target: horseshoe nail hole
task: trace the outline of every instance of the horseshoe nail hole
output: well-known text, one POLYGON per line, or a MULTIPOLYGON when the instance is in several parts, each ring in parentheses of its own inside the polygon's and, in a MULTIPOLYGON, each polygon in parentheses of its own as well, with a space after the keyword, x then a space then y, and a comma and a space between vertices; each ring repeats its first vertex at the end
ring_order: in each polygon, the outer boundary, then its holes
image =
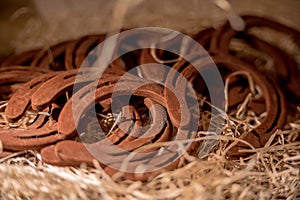
POLYGON ((39 81, 31 85, 30 86, 29 88, 32 89, 37 86, 41 84, 42 82, 43 81, 39 81))
MULTIPOLYGON (((115 81, 107 81, 101 84, 99 84, 95 87, 92 87, 88 90, 82 93, 79 97, 79 99, 85 98, 83 97, 86 96, 88 93, 95 92, 95 89, 102 88, 100 87, 112 85, 115 81)), ((78 86, 76 86, 79 88, 82 88, 78 86)), ((74 90, 76 90, 75 88, 74 90)))
MULTIPOLYGON (((64 78, 65 80, 76 76, 78 74, 71 74, 64 76, 63 80, 64 78)), ((79 73, 79 72, 78 71, 78 73, 79 73)))
POLYGON ((53 131, 43 134, 39 135, 27 136, 22 136, 16 138, 27 140, 25 139, 31 139, 44 138, 57 134, 57 131, 53 131))

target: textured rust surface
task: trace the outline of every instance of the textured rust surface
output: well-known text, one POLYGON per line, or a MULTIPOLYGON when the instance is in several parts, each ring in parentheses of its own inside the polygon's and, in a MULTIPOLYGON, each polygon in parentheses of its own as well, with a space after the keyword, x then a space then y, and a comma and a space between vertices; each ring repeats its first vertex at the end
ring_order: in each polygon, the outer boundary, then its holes
POLYGON ((291 38, 292 41, 300 48, 300 32, 292 28, 279 23, 272 20, 260 17, 254 16, 242 16, 246 24, 246 30, 241 32, 236 31, 231 28, 228 22, 214 32, 212 38, 210 42, 210 51, 219 54, 229 54, 229 46, 230 42, 233 38, 237 38, 247 42, 251 46, 255 49, 260 51, 268 55, 273 61, 273 65, 276 74, 275 81, 279 83, 283 89, 288 89, 294 95, 299 99, 300 91, 298 78, 300 74, 298 64, 285 51, 274 45, 264 41, 250 34, 249 30, 254 27, 258 27, 269 28, 276 31, 280 32, 291 38))
POLYGON ((29 81, 19 88, 13 95, 9 100, 5 112, 5 114, 8 120, 13 121, 18 119, 24 114, 26 110, 30 105, 32 96, 35 91, 40 87, 42 83, 48 80, 56 75, 56 73, 49 73, 51 74, 47 74, 39 76, 38 76, 30 81, 29 81))
MULTIPOLYGON (((135 180, 146 180, 159 174, 160 170, 142 173, 136 171, 148 158, 147 167, 160 167, 165 170, 176 169, 182 157, 176 157, 179 148, 171 148, 160 156, 156 151, 163 150, 158 147, 139 149, 153 143, 192 139, 196 136, 191 126, 194 122, 191 100, 200 103, 204 97, 209 96, 207 87, 198 70, 208 72, 212 67, 205 62, 203 55, 198 56, 193 47, 187 50, 188 57, 199 62, 201 67, 197 68, 175 54, 160 49, 160 47, 179 48, 175 45, 181 42, 181 38, 177 37, 161 43, 150 49, 135 50, 120 56, 107 67, 100 79, 92 73, 96 68, 81 69, 93 65, 100 51, 90 52, 105 39, 106 35, 91 35, 52 46, 47 50, 36 50, 9 57, 3 61, 0 67, 0 100, 9 100, 5 110, 5 118, 12 123, 20 122, 29 111, 38 115, 26 128, 13 127, 0 129, 0 139, 5 149, 0 153, 1 158, 17 151, 34 149, 41 150, 42 159, 46 163, 61 166, 78 166, 83 162, 93 167, 93 160, 98 160, 92 152, 101 152, 100 166, 111 176, 119 172, 116 165, 121 163, 129 156, 122 151, 133 152, 139 150, 142 154, 134 154, 128 166, 129 172, 124 172, 121 178, 135 180), (122 99, 132 95, 129 105, 125 105, 122 99), (162 63, 171 69, 154 67, 162 63), (191 89, 195 90, 195 96, 187 96, 191 89), (135 71, 129 71, 137 66, 145 64, 135 71), (116 106, 119 113, 113 113, 113 105, 116 106)), ((278 47, 250 34, 249 29, 253 27, 267 27, 283 33, 291 37, 298 46, 300 46, 300 32, 271 20, 253 16, 242 16, 246 23, 246 30, 238 33, 231 28, 228 22, 217 29, 209 28, 191 36, 208 51, 220 72, 224 82, 228 80, 228 109, 237 108, 252 91, 245 73, 250 76, 256 88, 262 95, 258 98, 253 98, 246 107, 258 115, 266 113, 260 124, 252 130, 239 136, 256 148, 264 146, 270 137, 285 124, 287 112, 286 106, 289 94, 300 97, 298 79, 299 75, 297 63, 293 58, 278 47), (230 50, 230 43, 234 37, 244 41, 253 48, 272 58, 275 76, 268 74, 257 66, 253 60, 240 58, 230 50), (243 72, 242 74, 231 76, 235 72, 243 72)), ((117 38, 126 44, 120 48, 133 49, 140 46, 142 38, 134 34, 133 38, 117 38), (128 39, 135 39, 135 44, 126 43, 128 39)), ((228 153, 228 159, 234 159, 249 155, 238 152, 248 147, 238 142, 228 153)), ((196 153, 201 143, 195 141, 185 150, 189 153, 196 153)), ((213 88, 222 95, 223 89, 213 88)), ((116 56, 122 51, 115 51, 116 56)), ((100 69, 107 66, 96 66, 100 69)), ((226 102, 217 102, 221 105, 226 102)))

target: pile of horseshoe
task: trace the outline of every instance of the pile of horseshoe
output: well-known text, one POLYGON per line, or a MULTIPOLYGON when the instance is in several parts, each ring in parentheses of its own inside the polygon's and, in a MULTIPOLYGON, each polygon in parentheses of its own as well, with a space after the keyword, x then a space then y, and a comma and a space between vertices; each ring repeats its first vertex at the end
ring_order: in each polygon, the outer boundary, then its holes
MULTIPOLYGON (((209 28, 189 36, 204 48, 219 71, 226 90, 225 100, 221 98, 219 109, 202 102, 210 100, 206 82, 189 61, 162 49, 146 48, 142 49, 134 48, 129 53, 121 54, 106 67, 101 76, 93 79, 87 66, 94 62, 96 58, 90 52, 107 38, 104 34, 86 36, 78 39, 60 43, 47 49, 40 49, 9 56, 0 63, 0 96, 1 104, 0 139, 2 147, 0 157, 4 157, 20 151, 35 150, 39 152, 44 163, 59 166, 80 166, 83 162, 90 166, 96 165, 93 151, 98 152, 100 165, 109 176, 122 172, 120 178, 132 180, 146 180, 157 175, 163 170, 173 170, 185 163, 183 154, 179 154, 180 144, 168 149, 158 144, 176 140, 189 140, 185 151, 191 154, 198 154, 203 145, 201 141, 191 141, 198 137, 197 132, 206 131, 208 127, 200 126, 202 117, 198 116, 198 121, 194 122, 191 101, 177 99, 172 91, 187 93, 187 84, 182 84, 180 77, 184 78, 193 89, 201 114, 205 110, 216 110, 220 114, 243 106, 258 116, 263 116, 258 124, 241 135, 235 136, 256 148, 263 147, 274 133, 285 125, 288 112, 287 108, 288 102, 297 103, 300 98, 299 67, 295 58, 282 48, 255 35, 252 30, 272 31, 282 35, 292 41, 293 45, 300 49, 300 33, 294 29, 270 19, 254 16, 242 16, 246 26, 243 31, 235 31, 228 22, 217 28, 209 28), (256 53, 245 55, 244 48, 234 48, 232 42, 239 41, 256 53), (130 154, 123 153, 138 151, 143 153, 134 155, 126 165, 127 171, 120 163, 124 163, 130 154), (173 70, 165 70, 147 66, 147 64, 163 64, 173 70), (130 95, 130 101, 126 106, 121 100, 130 95), (112 112, 112 101, 116 105, 117 114, 112 112), (181 113, 182 103, 186 104, 187 111, 181 113), (146 65, 138 70, 134 70, 135 66, 146 65), (114 166, 117 162, 121 167, 114 166), (148 129, 141 129, 145 125, 148 129), (176 75, 175 70, 180 76, 176 75)), ((228 160, 250 155, 239 150, 250 148, 244 143, 237 141, 227 153, 228 160)), ((202 57, 188 48, 192 59, 201 61, 202 57)), ((174 41, 170 39, 161 43, 171 48, 174 41)), ((210 70, 209 65, 205 65, 205 70, 210 70)), ((135 44, 139 44, 137 36, 135 44)), ((126 48, 131 48, 129 43, 126 48)))

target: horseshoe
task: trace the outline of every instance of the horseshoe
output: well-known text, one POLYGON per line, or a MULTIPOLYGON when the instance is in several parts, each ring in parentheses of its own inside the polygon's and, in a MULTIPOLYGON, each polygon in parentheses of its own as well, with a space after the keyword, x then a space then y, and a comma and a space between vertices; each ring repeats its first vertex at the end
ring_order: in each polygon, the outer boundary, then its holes
MULTIPOLYGON (((67 136, 75 132, 76 132, 75 126, 76 122, 80 119, 81 113, 85 112, 84 110, 88 109, 88 105, 92 105, 94 101, 91 100, 90 95, 94 93, 92 92, 86 95, 86 91, 90 91, 91 86, 87 85, 86 87, 78 91, 67 103, 63 109, 60 116, 59 121, 59 131, 62 135, 67 136), (72 101, 76 98, 81 98, 81 102, 85 102, 86 105, 79 104, 73 106, 77 107, 76 109, 79 115, 72 119, 74 116, 66 117, 72 113, 68 112, 72 109, 72 101), (84 99, 81 95, 85 94, 84 99), (68 126, 64 125, 68 124, 68 126), (87 102, 91 101, 90 103, 87 102)), ((80 143, 68 141, 62 141, 57 144, 53 147, 47 147, 41 152, 45 152, 52 155, 45 155, 42 153, 45 157, 46 162, 54 163, 58 160, 64 160, 66 164, 72 163, 77 165, 83 161, 91 164, 93 157, 86 155, 89 153, 85 151, 79 151, 84 152, 84 156, 74 155, 74 152, 72 148, 79 148, 77 149, 86 148, 80 143), (51 160, 54 156, 54 161, 52 162, 51 160)), ((103 97, 107 96, 114 89, 114 85, 109 85, 105 84, 103 87, 104 80, 95 92, 96 92, 96 102, 101 102, 103 97)), ((124 141, 128 140, 128 142, 120 143, 121 146, 124 145, 123 148, 127 148, 131 150, 141 145, 141 141, 132 137, 127 136, 127 137, 124 141), (135 141, 136 140, 136 147, 134 147, 135 141)), ((157 92, 153 93, 151 87, 146 85, 140 88, 136 91, 136 95, 145 95, 153 97, 157 92)), ((130 82, 126 81, 123 83, 122 81, 120 88, 124 89, 125 91, 120 91, 120 94, 127 94, 124 92, 133 86, 130 86, 130 82)), ((160 97, 155 98, 155 101, 163 99, 163 94, 161 89, 155 89, 161 92, 155 95, 160 95, 160 97)), ((117 171, 107 166, 104 170, 108 170, 108 173, 114 173, 117 171)), ((105 148, 105 152, 109 153, 107 159, 110 158, 109 154, 118 153, 105 148)), ((185 134, 179 134, 178 138, 183 139, 185 134)), ((100 142, 98 145, 92 144, 97 147, 105 144, 100 142)), ((132 175, 126 174, 127 178, 130 177, 132 178, 136 176, 132 175)), ((171 136, 165 136, 160 140, 165 140, 171 136)), ((138 80, 128 80, 133 82, 131 84, 135 85, 134 82, 138 80)), ((149 176, 141 178, 145 180, 149 176)), ((159 117, 156 121, 161 121, 159 117)), ((158 127, 153 127, 155 131, 158 127)), ((152 161, 154 165, 157 161, 152 161)), ((164 105, 166 101, 162 101, 164 105)), ((116 81, 120 78, 115 78, 116 81)), ((137 161, 140 159, 138 156, 137 161)), ((146 102, 149 101, 145 99, 146 102)), ((151 100, 149 103, 151 104, 151 100)), ((148 130, 152 130, 151 128, 148 130)))
POLYGON ((17 151, 24 150, 30 150, 34 149, 36 150, 40 149, 45 146, 56 142, 65 138, 61 136, 61 135, 57 133, 57 124, 55 123, 51 125, 46 125, 38 129, 27 129, 23 130, 17 129, 4 129, 0 130, 0 140, 2 141, 4 149, 17 151))
POLYGON ((8 57, 4 60, 1 62, 1 66, 31 66, 31 63, 36 55, 37 54, 42 50, 30 50, 32 51, 27 51, 16 55, 12 55, 8 57))
MULTIPOLYGON (((282 128, 285 122, 286 114, 286 102, 285 98, 280 90, 277 86, 272 84, 269 80, 259 73, 253 70, 249 64, 242 62, 238 60, 233 57, 226 55, 228 56, 218 56, 212 57, 219 68, 220 69, 225 68, 226 70, 235 71, 239 70, 246 71, 252 76, 254 82, 262 89, 263 95, 265 99, 266 109, 267 114, 261 124, 253 130, 249 132, 244 136, 242 138, 246 140, 256 148, 262 147, 268 140, 271 135, 278 129, 282 128)), ((237 148, 232 150, 232 152, 230 152, 231 156, 237 156, 238 148, 242 148, 243 145, 237 145, 237 148)))
MULTIPOLYGON (((256 128, 251 132, 247 133, 245 137, 247 141, 255 147, 260 147, 264 145, 267 141, 271 134, 284 125, 286 115, 285 106, 285 99, 281 92, 276 91, 278 88, 275 89, 270 82, 262 75, 256 71, 252 69, 250 65, 239 60, 234 57, 228 55, 220 56, 214 56, 213 59, 216 64, 221 72, 225 70, 230 72, 237 71, 245 71, 249 73, 253 78, 254 82, 260 87, 263 92, 264 97, 266 101, 266 107, 267 115, 263 121, 261 125, 256 128)), ((171 91, 165 90, 165 96, 168 103, 167 107, 169 115, 175 125, 180 122, 179 104, 174 101, 174 96, 171 91)), ((182 61, 173 66, 173 69, 180 72, 183 77, 192 82, 194 76, 200 76, 196 70, 193 66, 189 65, 188 66, 184 65, 184 61, 182 61)), ((180 82, 174 85, 174 81, 175 75, 174 71, 168 75, 166 83, 168 87, 174 87, 174 91, 182 91, 184 94, 184 88, 182 88, 180 82)), ((203 66, 202 70, 209 69, 209 65, 208 67, 203 66)), ((234 101, 238 102, 242 99, 236 99, 234 101)), ((257 112, 261 112, 261 108, 258 109, 257 112)), ((188 116, 185 116, 184 119, 188 118, 188 116)), ((239 150, 236 148, 235 153, 239 150)))
POLYGON ((113 133, 108 136, 108 138, 112 143, 116 144, 123 140, 128 136, 129 132, 131 132, 131 135, 137 135, 141 134, 141 130, 140 126, 142 126, 142 122, 140 118, 139 114, 135 108, 131 105, 122 107, 122 117, 120 117, 124 119, 124 121, 121 121, 117 128, 113 133), (135 120, 134 123, 130 120, 135 120))
MULTIPOLYGON (((50 160, 51 164, 55 164, 55 160, 61 160, 60 155, 63 154, 72 155, 79 158, 76 162, 74 162, 67 160, 63 160, 64 163, 60 162, 55 165, 73 165, 78 166, 79 163, 86 163, 90 166, 94 166, 93 165, 92 161, 96 159, 87 151, 85 146, 81 143, 72 141, 63 141, 58 143, 54 146, 44 148, 41 153, 43 159, 47 164, 50 160), (79 154, 73 153, 75 152, 80 152, 79 154), (67 148, 71 146, 73 148, 67 148)), ((146 181, 153 178, 165 170, 172 170, 178 166, 179 158, 163 168, 163 169, 150 172, 138 173, 139 172, 134 173, 124 172, 119 180, 123 178, 123 179, 132 180, 146 181)), ((152 162, 147 164, 147 166, 155 165, 155 163, 161 163, 161 161, 168 162, 168 158, 172 152, 162 157, 153 157, 152 162)), ((104 165, 100 163, 100 164, 104 169, 108 175, 112 176, 119 171, 115 169, 104 165)), ((136 161, 135 165, 143 164, 140 162, 136 161)))
MULTIPOLYGON (((57 129, 57 122, 49 120, 49 116, 43 115, 39 115, 32 124, 31 124, 25 129, 12 128, 8 129, 0 129, 0 139, 3 144, 4 149, 9 151, 34 150, 38 150, 46 146, 54 143, 65 138, 58 134, 57 129)), ((51 109, 55 109, 58 107, 54 104, 52 104, 51 109)), ((46 108, 43 112, 49 112, 50 108, 46 108)), ((25 109, 26 105, 25 103, 20 106, 25 106, 21 109, 25 109)), ((29 101, 30 104, 30 97, 28 97, 29 101)))
POLYGON ((229 44, 232 38, 235 37, 248 41, 248 43, 256 49, 258 49, 269 55, 273 59, 274 63, 274 67, 276 71, 277 80, 284 84, 286 88, 298 97, 300 96, 300 93, 298 81, 299 72, 298 67, 296 62, 292 59, 282 50, 268 43, 263 41, 256 37, 248 34, 247 31, 249 28, 256 27, 267 27, 272 29, 286 34, 292 37, 298 46, 300 47, 300 39, 299 41, 300 34, 299 32, 291 28, 274 21, 265 18, 252 16, 243 16, 243 18, 246 23, 246 30, 243 32, 237 32, 232 29, 231 28, 228 22, 215 32, 211 40, 211 46, 210 51, 217 53, 229 54, 229 44))
POLYGON ((30 65, 37 66, 44 68, 49 68, 49 69, 57 71, 64 70, 66 69, 64 65, 64 59, 66 52, 66 47, 70 44, 74 43, 74 41, 66 41, 68 42, 63 42, 56 45, 51 46, 49 49, 50 50, 45 50, 41 51, 37 54, 35 56, 30 65))
POLYGON ((181 60, 175 64, 169 72, 167 76, 164 91, 164 95, 166 99, 167 103, 167 109, 171 120, 175 127, 189 127, 191 118, 192 120, 191 114, 185 94, 187 90, 187 83, 192 83, 196 77, 194 73, 198 73, 195 71, 187 70, 185 74, 189 77, 185 77, 182 73, 186 66, 186 60, 181 60), (183 82, 181 82, 185 80, 188 82, 183 82), (174 91, 176 91, 176 95, 175 96, 174 91))
MULTIPOLYGON (((246 32, 249 28, 256 27, 267 27, 272 29, 286 34, 291 36, 299 47, 300 45, 300 38, 299 40, 300 33, 296 30, 282 24, 266 18, 255 16, 242 16, 242 17, 246 24, 246 32)), ((228 22, 220 28, 216 33, 215 38, 223 38, 225 43, 226 42, 224 46, 228 46, 228 44, 226 44, 233 36, 237 34, 237 32, 229 27, 229 23, 228 22), (220 36, 223 34, 224 32, 224 36, 220 36)), ((220 44, 217 39, 213 39, 211 42, 212 44, 212 48, 217 50, 220 44)))
MULTIPOLYGON (((74 165, 76 166, 81 164, 82 163, 86 163, 92 166, 92 161, 94 158, 87 150, 85 147, 81 148, 79 152, 80 154, 73 157, 72 156, 73 153, 66 153, 66 156, 71 158, 69 160, 65 159, 63 159, 57 154, 56 149, 57 147, 58 151, 60 151, 58 147, 58 143, 55 145, 47 146, 41 150, 41 154, 44 162, 54 165, 61 166, 67 166, 74 165)), ((118 141, 123 137, 124 137, 124 132, 117 130, 113 132, 115 133, 111 135, 110 134, 109 138, 112 143, 114 143, 118 141), (120 131, 122 135, 117 135, 120 131)), ((68 143, 72 142, 70 141, 60 141, 62 142, 58 142, 63 144, 63 146, 68 146, 68 143)), ((79 146, 76 144, 82 144, 80 143, 75 143, 75 146, 79 146)), ((136 115, 137 115, 136 110, 134 110, 135 114, 136 115)), ((73 149, 73 142, 71 146, 72 148, 70 149, 73 149)), ((130 105, 131 109, 130 110, 133 108, 130 105)), ((141 125, 140 122, 139 125, 141 125)), ((123 111, 122 114, 124 113, 123 111)), ((122 116, 125 117, 127 116, 122 116)), ((124 126, 123 129, 124 131, 124 126)))
POLYGON ((0 84, 15 83, 22 83, 26 82, 36 76, 45 73, 47 73, 47 71, 40 69, 31 67, 17 66, 11 66, 7 67, 1 67, 0 70, 0 84))
MULTIPOLYGON (((155 107, 152 107, 149 109, 154 108, 153 112, 154 120, 152 125, 146 132, 141 134, 140 130, 138 135, 136 135, 132 134, 132 130, 131 133, 126 137, 122 137, 120 142, 117 143, 118 146, 127 151, 131 151, 136 149, 137 148, 154 140, 157 141, 165 141, 170 138, 170 134, 171 132, 168 123, 167 124, 167 128, 165 128, 164 121, 160 121, 163 120, 167 120, 166 115, 162 113, 161 107, 156 105, 157 106, 153 106, 155 105, 153 101, 149 99, 145 99, 146 104, 148 104, 155 107), (162 135, 159 139, 155 139, 158 135, 163 131, 162 135), (143 136, 143 138, 139 137, 143 136)), ((98 146, 101 145, 105 145, 105 141, 101 141, 96 144, 90 144, 98 146)), ((111 136, 108 136, 109 141, 111 138, 111 136)), ((132 128, 133 131, 135 127, 132 128)), ((71 118, 72 116, 68 117, 71 118)))
POLYGON ((91 72, 88 70, 84 70, 80 71, 76 70, 69 70, 71 71, 66 71, 59 74, 46 81, 35 91, 34 92, 31 97, 32 108, 37 111, 44 109, 57 99, 58 97, 68 91, 72 91, 75 85, 79 85, 83 86, 93 81, 99 77, 93 77, 91 72), (77 79, 75 78, 78 77, 77 79), (76 84, 75 82, 76 79, 76 84))
POLYGON ((40 87, 42 83, 57 75, 57 73, 51 73, 49 74, 41 75, 37 77, 26 83, 17 90, 9 100, 6 108, 5 111, 6 118, 10 121, 14 121, 19 119, 25 112, 29 106, 31 102, 31 98, 34 92, 40 87))
POLYGON ((93 35, 89 36, 86 36, 76 40, 75 42, 71 43, 68 44, 66 48, 65 65, 67 70, 69 70, 79 68, 87 56, 89 52, 93 49, 105 39, 105 35, 93 35))
MULTIPOLYGON (((123 149, 128 151, 132 151, 150 142, 155 139, 155 137, 161 133, 162 133, 162 137, 161 137, 155 142, 167 141, 172 138, 170 136, 171 131, 169 123, 167 123, 167 116, 165 112, 163 107, 156 104, 151 100, 151 99, 147 98, 144 101, 145 105, 149 108, 153 116, 153 122, 151 126, 145 133, 133 134, 132 132, 118 144, 119 147, 123 149), (139 138, 142 136, 144 138, 139 138), (166 122, 166 125, 163 123, 166 122)), ((133 128, 134 129, 135 127, 140 128, 135 125, 133 128)), ((136 131, 139 132, 141 131, 136 131)))
POLYGON ((0 92, 2 99, 6 99, 10 97, 22 84, 34 78, 35 77, 48 72, 48 71, 32 67, 18 66, 10 66, 8 67, 0 67, 0 87, 2 88, 0 92))
MULTIPOLYGON (((175 79, 176 73, 177 70, 181 71, 175 67, 183 65, 187 62, 182 59, 169 63, 168 64, 173 67, 169 73, 166 69, 159 70, 154 66, 144 66, 141 64, 155 63, 159 63, 153 56, 150 49, 143 49, 141 53, 140 60, 141 67, 140 68, 140 74, 145 78, 157 82, 161 83, 165 83, 166 87, 165 88, 165 96, 167 96, 168 102, 167 106, 171 121, 177 127, 181 126, 181 128, 190 127, 191 114, 188 112, 180 112, 179 104, 181 105, 183 110, 189 110, 187 106, 187 102, 184 96, 186 89, 184 84, 175 89, 173 83, 175 79), (178 99, 173 93, 172 91, 176 91, 181 98, 178 99)), ((202 32, 198 33, 195 38, 202 41, 203 45, 207 42, 210 37, 212 33, 213 29, 207 29, 202 32)), ((179 44, 172 40, 164 43, 163 45, 170 46, 179 44)), ((189 50, 190 56, 194 54, 193 47, 189 50)), ((161 50, 159 52, 161 56, 167 52, 161 50)), ((192 80, 186 79, 190 82, 194 81, 192 80)))
POLYGON ((154 81, 159 83, 163 83, 165 81, 167 73, 164 68, 158 68, 157 66, 153 65, 154 66, 146 65, 148 66, 143 66, 143 64, 156 63, 158 62, 151 56, 150 49, 143 49, 141 53, 140 60, 140 72, 143 78, 154 81))
MULTIPOLYGON (((77 40, 73 43, 70 43, 66 48, 65 64, 67 69, 69 70, 81 67, 87 67, 91 66, 97 57, 99 57, 99 54, 95 48, 102 42, 106 39, 106 35, 102 34, 103 35, 94 35, 83 37, 77 40)), ((105 70, 103 75, 107 74, 120 75, 124 74, 126 71, 124 67, 122 66, 122 62, 121 58, 118 58, 110 64, 105 70)))
POLYGON ((209 28, 202 30, 197 33, 191 37, 198 42, 204 49, 209 50, 210 46, 209 47, 211 38, 214 33, 215 29, 213 28, 209 28))
MULTIPOLYGON (((90 91, 93 91, 94 87, 92 87, 96 84, 90 84, 80 90, 76 93, 76 96, 73 96, 65 105, 60 115, 59 122, 59 132, 65 135, 73 134, 77 131, 75 125, 80 119, 79 115, 80 116, 90 107, 94 104, 93 97, 93 93, 89 93, 89 98, 91 98, 89 101, 87 96, 86 98, 84 94, 90 91), (79 104, 81 105, 73 105, 77 107, 79 108, 76 108, 78 114, 76 118, 74 120, 72 115, 70 118, 70 114, 72 110, 72 103, 74 100, 78 102, 84 101, 85 102, 89 102, 89 105, 79 104), (81 95, 85 97, 85 100, 81 99, 81 95)), ((114 88, 114 83, 115 83, 121 78, 119 77, 109 77, 105 79, 100 79, 98 85, 101 89, 98 90, 102 92, 102 95, 97 93, 94 95, 98 98, 94 100, 97 102, 101 102, 105 99, 103 94, 110 95, 114 88)), ((137 83, 141 81, 140 79, 132 79, 129 81, 132 81, 131 85, 128 85, 124 84, 124 91, 128 91, 127 88, 130 87, 134 86, 133 83, 135 82, 137 83)), ((150 92, 153 96, 153 92, 148 91, 149 94, 150 92)))
MULTIPOLYGON (((34 123, 30 125, 27 129, 9 129, 0 131, 0 139, 3 143, 5 149, 14 150, 14 151, 19 150, 39 149, 46 145, 50 144, 62 139, 57 133, 56 124, 51 125, 45 121, 47 121, 47 117, 39 115, 34 123)), ((39 86, 44 81, 56 75, 58 73, 51 73, 47 74, 41 75, 24 84, 13 96, 9 101, 5 111, 6 116, 9 121, 14 121, 22 117, 22 116, 28 108, 30 106, 31 96, 33 93, 39 86)), ((47 108, 44 112, 48 112, 47 108)))
MULTIPOLYGON (((154 48, 146 49, 141 50, 140 59, 138 60, 140 60, 139 64, 141 65, 139 69, 140 75, 144 78, 160 83, 164 83, 166 79, 168 73, 166 69, 161 67, 159 67, 156 65, 150 66, 152 65, 145 66, 142 64, 149 64, 154 63, 159 64, 163 64, 171 67, 172 66, 177 62, 182 59, 180 56, 172 52, 172 50, 176 52, 180 52, 181 48, 183 40, 185 39, 180 35, 176 37, 167 41, 159 42, 154 48), (168 50, 163 50, 163 49, 167 49, 168 50)), ((193 47, 189 47, 188 49, 187 47, 185 54, 187 54, 193 52, 193 47)))

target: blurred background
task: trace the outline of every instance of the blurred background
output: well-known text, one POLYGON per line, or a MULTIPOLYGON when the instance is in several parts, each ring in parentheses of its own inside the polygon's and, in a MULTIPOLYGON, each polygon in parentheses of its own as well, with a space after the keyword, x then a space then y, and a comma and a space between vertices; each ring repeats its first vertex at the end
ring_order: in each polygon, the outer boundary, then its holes
MULTIPOLYGON (((153 0, 149 1, 143 0, 88 0, 84 1, 80 0, 0 0, 0 59, 12 53, 18 53, 28 50, 38 48, 45 48, 56 43, 66 40, 74 39, 84 35, 98 33, 106 33, 119 16, 119 23, 125 28, 129 28, 151 26, 165 27, 181 31, 187 33, 194 33, 207 27, 212 26, 216 27, 226 20, 226 13, 215 5, 212 0, 153 0), (124 10, 127 11, 125 15, 121 15, 124 10)), ((251 14, 269 17, 300 30, 300 0, 231 0, 233 8, 238 14, 251 14)))

